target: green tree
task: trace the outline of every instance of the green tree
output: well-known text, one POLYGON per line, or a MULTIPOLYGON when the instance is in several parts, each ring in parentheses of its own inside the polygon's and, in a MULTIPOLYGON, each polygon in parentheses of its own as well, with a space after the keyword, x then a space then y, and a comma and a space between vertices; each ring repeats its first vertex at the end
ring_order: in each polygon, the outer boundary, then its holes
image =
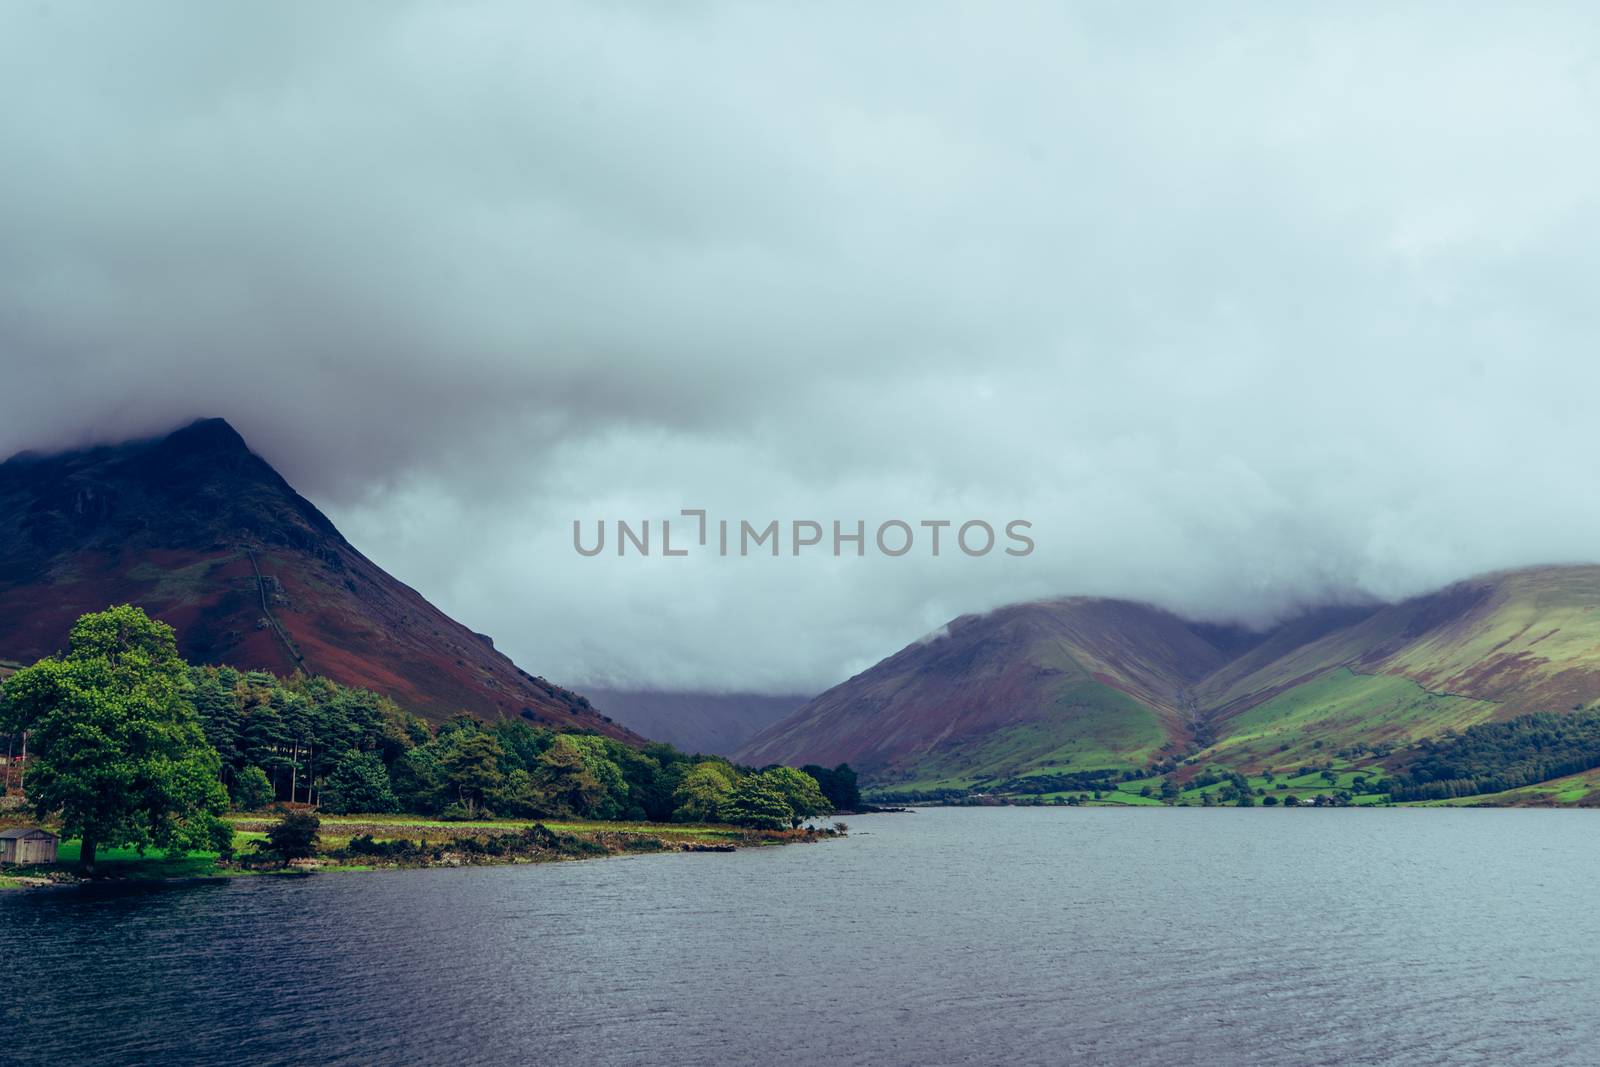
POLYGON ((206 740, 217 750, 224 766, 237 760, 242 722, 242 711, 235 692, 239 679, 238 673, 229 667, 191 667, 190 674, 192 687, 190 699, 198 713, 206 740))
POLYGON ((698 764, 688 771, 674 791, 673 798, 676 805, 671 818, 677 822, 700 823, 719 821, 721 806, 731 794, 734 786, 732 769, 725 764, 715 761, 706 761, 698 764))
POLYGON ((226 828, 218 818, 228 807, 217 753, 205 739, 198 717, 188 700, 189 672, 177 652, 173 629, 125 604, 81 617, 72 629, 66 654, 39 661, 8 679, 0 712, 0 732, 29 731, 28 797, 38 816, 58 814, 66 835, 81 837, 80 864, 91 871, 100 846, 180 850, 216 847, 226 828))
POLYGON ((505 775, 500 785, 491 798, 495 810, 502 815, 525 816, 547 814, 546 798, 532 774, 526 770, 519 768, 505 775))
POLYGON ((611 747, 616 744, 596 735, 566 735, 564 739, 580 752, 585 767, 601 788, 601 793, 583 814, 591 818, 606 820, 619 818, 630 805, 628 787, 620 766, 612 756, 611 747))
POLYGON ((553 731, 533 726, 523 720, 501 720, 491 727, 492 732, 501 745, 504 755, 500 763, 502 771, 508 774, 519 769, 531 773, 535 768, 538 757, 550 746, 554 737, 553 731))
POLYGON ((340 761, 328 778, 321 791, 321 808, 332 814, 359 813, 389 813, 398 810, 398 801, 394 794, 388 772, 379 758, 371 753, 351 752, 340 761))
POLYGON ((790 826, 795 815, 772 781, 763 775, 749 775, 737 785, 719 808, 722 821, 759 829, 782 829, 790 826))
POLYGON ((274 855, 284 862, 295 859, 304 859, 314 856, 320 841, 320 821, 316 815, 305 812, 290 812, 282 817, 267 830, 266 843, 263 851, 274 855))
POLYGON ((232 794, 234 807, 241 811, 251 811, 259 809, 271 803, 274 798, 272 787, 264 771, 260 767, 249 765, 237 775, 232 784, 232 794))
POLYGON ((582 752, 570 736, 557 736, 548 749, 538 758, 534 781, 535 786, 549 812, 562 815, 581 815, 592 811, 605 798, 606 790, 590 770, 582 752))
POLYGON ((790 822, 793 827, 797 827, 807 818, 830 813, 834 808, 821 791, 818 781, 809 774, 787 767, 775 767, 753 777, 769 784, 784 801, 790 810, 790 822))
POLYGON ((498 789, 502 780, 498 762, 504 753, 494 736, 477 729, 458 728, 448 734, 440 762, 446 786, 455 796, 459 804, 469 814, 477 813, 484 805, 489 794, 498 789))
POLYGON ((426 744, 405 752, 393 764, 390 770, 392 785, 402 810, 410 812, 436 814, 443 805, 444 775, 435 745, 426 744))
POLYGON ((816 780, 822 792, 835 810, 851 811, 861 808, 861 799, 856 772, 844 762, 830 770, 818 765, 806 765, 800 769, 816 780))
POLYGON ((660 760, 653 755, 636 751, 626 745, 614 744, 611 755, 620 768, 627 790, 626 805, 621 817, 630 820, 668 821, 672 810, 672 792, 675 780, 666 773, 660 760))

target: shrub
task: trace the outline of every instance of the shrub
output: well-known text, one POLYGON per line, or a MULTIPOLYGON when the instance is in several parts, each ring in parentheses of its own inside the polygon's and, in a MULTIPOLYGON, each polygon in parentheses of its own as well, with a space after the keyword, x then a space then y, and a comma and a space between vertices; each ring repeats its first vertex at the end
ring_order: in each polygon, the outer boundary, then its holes
POLYGON ((234 808, 240 811, 252 811, 265 807, 273 801, 274 795, 271 784, 263 770, 259 766, 251 765, 246 767, 235 777, 230 790, 234 808))
POLYGON ((268 829, 266 845, 261 851, 276 857, 284 862, 295 859, 305 859, 315 855, 320 839, 320 820, 311 813, 291 812, 283 816, 268 829))

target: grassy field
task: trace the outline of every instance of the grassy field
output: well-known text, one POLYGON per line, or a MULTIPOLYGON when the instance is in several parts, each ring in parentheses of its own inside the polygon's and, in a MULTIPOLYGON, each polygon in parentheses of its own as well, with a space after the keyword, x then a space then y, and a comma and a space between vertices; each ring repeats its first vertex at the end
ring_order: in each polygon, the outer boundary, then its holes
MULTIPOLYGON (((746 831, 732 826, 581 821, 553 821, 533 819, 502 819, 467 821, 446 821, 412 815, 321 815, 321 838, 326 848, 339 848, 352 837, 370 834, 375 840, 411 840, 442 841, 475 834, 517 832, 541 823, 553 832, 583 836, 605 833, 645 834, 678 842, 717 843, 736 841, 746 836, 746 831)), ((228 817, 237 830, 236 849, 252 838, 264 838, 266 829, 275 821, 275 815, 237 814, 228 817)))
MULTIPOLYGON (((1287 770, 1330 763, 1345 770, 1341 782, 1293 781, 1278 793, 1303 797, 1350 788, 1361 771, 1334 754, 1358 745, 1404 746, 1421 738, 1487 721, 1496 715, 1495 703, 1428 691, 1406 677, 1364 674, 1340 667, 1295 687, 1219 725, 1221 738, 1185 761, 1191 766, 1240 771, 1250 778, 1252 787, 1274 788, 1287 770), (1277 782, 1263 778, 1268 770, 1278 772, 1277 782)), ((957 745, 916 766, 910 779, 880 783, 873 795, 944 790, 983 791, 1009 779, 1104 769, 1135 770, 1157 755, 1164 737, 1159 719, 1147 707, 1112 689, 1091 684, 1092 694, 1076 686, 1071 711, 1050 722, 1034 722, 998 732, 977 743, 957 745)), ((1138 792, 1146 784, 1159 791, 1160 779, 1143 779, 1120 786, 1098 802, 1132 804, 1152 803, 1138 792)), ((1183 799, 1195 801, 1216 788, 1185 790, 1183 799)), ((1089 796, 1078 791, 1043 794, 1047 800, 1060 796, 1089 796)))
POLYGON ((1419 738, 1488 721, 1497 712, 1494 703, 1427 691, 1408 678, 1390 675, 1363 675, 1341 667, 1296 687, 1225 722, 1220 739, 1196 758, 1200 762, 1215 762, 1251 771, 1302 763, 1357 744, 1403 746, 1419 738))
POLYGON ((1600 805, 1600 768, 1502 792, 1434 801, 1416 802, 1415 806, 1515 806, 1524 807, 1600 805))
POLYGON ((1058 696, 1050 718, 1001 729, 974 741, 953 744, 908 768, 904 779, 883 785, 887 791, 930 792, 943 789, 971 789, 1007 779, 1143 765, 1169 741, 1160 717, 1146 705, 1109 686, 1088 680, 1068 687, 1058 696))
MULTIPOLYGON (((1222 738, 1186 758, 1173 777, 1182 787, 1176 803, 1199 804, 1228 787, 1222 782, 1199 786, 1187 783, 1209 771, 1243 774, 1252 792, 1301 801, 1347 790, 1359 806, 1387 802, 1374 786, 1387 773, 1371 755, 1358 755, 1368 745, 1402 748, 1421 738, 1487 721, 1497 714, 1495 703, 1428 691, 1405 677, 1363 674, 1340 667, 1297 686, 1221 724, 1222 738)), ((961 775, 952 766, 946 775, 884 785, 876 794, 901 790, 968 789, 993 791, 1008 776, 1024 780, 1055 771, 1081 771, 1107 767, 1131 772, 1142 765, 1122 755, 1129 750, 1125 732, 1115 745, 1083 746, 1081 734, 1075 748, 1065 745, 1049 750, 1041 767, 1026 753, 1046 751, 1037 734, 1047 727, 1032 724, 1005 736, 1009 747, 995 747, 982 755, 995 757, 989 774, 961 775)), ((1150 775, 1094 791, 1074 790, 1038 794, 1047 803, 1060 799, 1089 804, 1145 806, 1161 803, 1162 776, 1150 775)), ((1588 795, 1583 785, 1571 784, 1510 799, 1519 802, 1537 802, 1548 795, 1568 804, 1588 795)), ((1107 700, 1099 706, 1109 719, 1127 722, 1128 710, 1107 700)), ((966 761, 970 752, 953 753, 956 766, 966 761)), ((1004 791, 1013 796, 1030 795, 1025 788, 1004 791)), ((1109 728, 1099 736, 1113 736, 1109 728)))
MULTIPOLYGON (((1259 790, 1266 795, 1274 796, 1280 804, 1290 795, 1302 803, 1310 801, 1319 795, 1331 795, 1341 790, 1348 790, 1355 794, 1351 804, 1362 806, 1383 803, 1386 799, 1382 794, 1357 792, 1357 772, 1336 772, 1336 783, 1330 783, 1318 773, 1289 778, 1268 779, 1260 775, 1245 776, 1253 795, 1259 790)), ((1069 791, 1042 795, 1045 802, 1052 802, 1057 798, 1075 798, 1081 803, 1092 806, 1159 806, 1163 804, 1160 794, 1162 779, 1155 778, 1119 782, 1114 789, 1102 790, 1097 798, 1092 791, 1069 791), (1149 796, 1141 791, 1148 788, 1149 796)), ((1206 796, 1216 798, 1226 785, 1220 782, 1181 790, 1174 803, 1195 806, 1204 805, 1206 796)), ((1255 796, 1255 804, 1261 804, 1266 797, 1255 796)))
MULTIPOLYGON (((369 835, 376 841, 406 841, 433 847, 468 838, 484 840, 502 835, 516 834, 540 824, 540 819, 505 819, 453 822, 408 815, 365 815, 357 816, 320 816, 320 871, 371 870, 375 863, 326 858, 345 849, 352 837, 369 835)), ((542 825, 553 832, 593 846, 584 855, 630 851, 640 843, 670 850, 687 845, 715 846, 775 844, 804 837, 801 833, 751 831, 732 826, 574 821, 544 821, 542 825)), ((232 866, 219 867, 216 852, 194 852, 171 857, 156 849, 141 857, 135 849, 102 848, 97 853, 96 872, 98 877, 141 881, 273 873, 232 866)), ((24 884, 18 878, 44 876, 55 872, 71 872, 80 858, 80 841, 68 838, 60 843, 55 866, 18 869, 0 879, 0 889, 14 889, 24 884)), ((227 817, 235 828, 234 847, 239 856, 248 856, 255 844, 263 841, 276 816, 261 814, 238 814, 227 817)), ((553 858, 573 858, 571 853, 553 858)))
MULTIPOLYGON (((194 852, 175 857, 168 857, 157 849, 142 857, 133 849, 102 848, 97 851, 96 868, 109 877, 137 879, 162 879, 212 876, 216 873, 217 852, 194 852)), ((80 840, 70 839, 60 842, 57 854, 57 866, 75 866, 80 858, 80 840)))

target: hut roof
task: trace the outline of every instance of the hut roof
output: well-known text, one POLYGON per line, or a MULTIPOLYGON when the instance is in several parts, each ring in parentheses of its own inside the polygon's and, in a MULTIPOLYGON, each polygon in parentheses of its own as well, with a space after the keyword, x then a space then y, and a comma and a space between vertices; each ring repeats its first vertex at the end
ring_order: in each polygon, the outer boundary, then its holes
POLYGON ((16 828, 0 831, 0 839, 47 838, 56 839, 57 835, 49 831, 40 828, 26 827, 24 828, 16 828))

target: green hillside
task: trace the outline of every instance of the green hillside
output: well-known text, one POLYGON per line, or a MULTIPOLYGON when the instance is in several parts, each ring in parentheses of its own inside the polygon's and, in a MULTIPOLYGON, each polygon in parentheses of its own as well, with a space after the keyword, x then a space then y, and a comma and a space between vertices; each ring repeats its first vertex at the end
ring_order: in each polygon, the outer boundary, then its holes
POLYGON ((990 788, 1005 781, 1142 766, 1153 760, 1169 740, 1162 718, 1146 705, 1112 687, 1092 681, 1078 681, 1059 692, 1047 715, 1001 728, 970 741, 955 741, 908 765, 892 782, 898 791, 925 792, 990 788))
POLYGON ((1572 806, 1594 807, 1600 805, 1600 769, 1594 769, 1519 788, 1493 793, 1434 801, 1419 802, 1416 806, 1504 806, 1527 807, 1572 806))
MULTIPOLYGON (((1127 602, 1079 599, 1028 604, 952 622, 948 635, 919 642, 822 696, 757 737, 741 755, 752 760, 851 762, 880 796, 907 797, 965 792, 1124 803, 1157 803, 1169 777, 1178 789, 1166 802, 1239 802, 1247 792, 1256 800, 1380 803, 1379 782, 1405 774, 1429 743, 1484 724, 1519 722, 1536 713, 1569 714, 1600 705, 1600 566, 1540 567, 1488 575, 1394 604, 1326 607, 1259 634, 1185 623, 1170 614, 1127 602)), ((1588 794, 1583 784, 1531 788, 1524 781, 1506 803, 1580 803, 1588 794)))
POLYGON ((1252 771, 1303 762, 1334 752, 1356 748, 1380 749, 1402 747, 1423 737, 1464 728, 1493 718, 1499 707, 1492 702, 1428 691, 1408 678, 1392 675, 1365 675, 1340 666, 1228 719, 1225 736, 1198 754, 1194 759, 1252 771))
POLYGON ((803 752, 804 762, 831 766, 845 761, 875 781, 904 790, 985 788, 1009 777, 1145 766, 1155 757, 1192 750, 1195 741, 1189 688, 1227 661, 1224 653, 1176 616, 1145 605, 1090 597, 1020 604, 980 616, 964 616, 820 696, 754 737, 736 756, 749 764, 788 763, 803 752))

